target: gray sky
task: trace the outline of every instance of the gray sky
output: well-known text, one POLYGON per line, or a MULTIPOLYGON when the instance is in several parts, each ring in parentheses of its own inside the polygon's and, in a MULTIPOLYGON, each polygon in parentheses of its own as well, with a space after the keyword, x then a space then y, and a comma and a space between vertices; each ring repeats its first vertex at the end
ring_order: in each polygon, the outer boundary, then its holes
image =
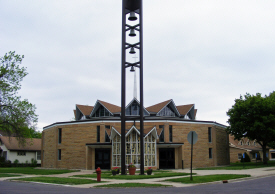
MULTIPOLYGON (((259 93, 268 94, 274 90, 275 76, 275 53, 275 0, 206 0, 143 0, 144 30, 144 103, 146 107, 172 98, 176 105, 181 105, 194 103, 198 110, 197 119, 215 121, 225 125, 227 120, 226 111, 234 104, 234 100, 247 92, 253 94, 259 93)), ((75 104, 89 105, 93 106, 98 99, 120 106, 121 84, 121 0, 86 0, 78 1, 30 0, 26 1, 14 0, 0 0, 0 56, 10 51, 14 51, 18 54, 24 54, 23 66, 26 66, 29 74, 23 81, 20 95, 36 105, 39 118, 38 129, 55 122, 72 120, 75 104)), ((133 74, 127 70, 127 104, 133 97, 133 74)))

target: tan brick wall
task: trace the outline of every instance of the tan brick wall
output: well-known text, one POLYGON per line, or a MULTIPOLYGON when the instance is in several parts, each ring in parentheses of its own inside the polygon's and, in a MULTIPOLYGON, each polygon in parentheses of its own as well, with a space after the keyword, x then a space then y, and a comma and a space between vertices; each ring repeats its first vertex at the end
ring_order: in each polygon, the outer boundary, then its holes
POLYGON ((222 128, 214 126, 213 128, 215 129, 216 133, 216 146, 217 164, 215 165, 229 165, 230 163, 229 146, 229 141, 228 134, 222 128))
MULTIPOLYGON (((57 168, 80 169, 95 169, 95 149, 86 146, 87 143, 97 143, 97 126, 100 126, 100 141, 105 143, 105 123, 98 122, 98 123, 66 125, 50 128, 43 131, 44 143, 43 150, 45 151, 44 155, 44 159, 42 162, 42 167, 57 168), (58 128, 62 128, 62 143, 58 145, 58 128), (57 150, 61 148, 62 156, 61 161, 57 161, 57 150)), ((195 131, 198 135, 198 142, 193 147, 193 168, 228 164, 229 160, 228 145, 228 136, 222 127, 216 127, 211 124, 185 123, 167 122, 166 123, 160 122, 145 122, 144 127, 153 128, 155 125, 158 129, 159 125, 165 125, 165 143, 169 143, 169 125, 173 125, 173 143, 185 143, 182 146, 175 148, 175 168, 182 168, 182 159, 184 164, 184 168, 190 168, 191 154, 191 146, 187 140, 187 134, 191 131, 195 131), (212 127, 212 142, 208 143, 208 127, 212 127), (209 160, 209 148, 213 148, 213 158, 209 160)), ((115 123, 108 122, 108 125, 120 128, 120 123, 113 122, 115 123)), ((129 128, 135 123, 131 122, 126 122, 126 128, 129 128)), ((159 151, 157 148, 157 167, 159 167, 159 151)), ((136 127, 139 128, 139 123, 136 123, 136 127)))
POLYGON ((230 147, 230 162, 235 163, 236 162, 240 162, 240 160, 238 160, 238 154, 243 154, 245 150, 243 150, 235 148, 230 147))

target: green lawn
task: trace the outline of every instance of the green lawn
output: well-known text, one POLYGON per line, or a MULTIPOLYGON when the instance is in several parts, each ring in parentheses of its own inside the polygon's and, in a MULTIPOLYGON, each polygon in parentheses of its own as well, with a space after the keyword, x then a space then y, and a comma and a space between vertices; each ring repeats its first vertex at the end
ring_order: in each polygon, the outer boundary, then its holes
POLYGON ((98 183, 97 181, 88 179, 69 178, 52 177, 32 177, 30 178, 11 179, 13 180, 20 181, 37 182, 49 183, 56 184, 61 184, 74 185, 87 184, 98 183))
POLYGON ((5 177, 13 177, 22 176, 20 175, 14 174, 10 174, 0 173, 0 178, 5 177))
POLYGON ((36 169, 33 167, 16 167, 14 168, 0 168, 0 173, 11 173, 24 174, 41 175, 61 174, 73 172, 77 172, 79 170, 69 170, 61 169, 63 170, 55 169, 36 169))
POLYGON ((245 162, 243 166, 243 163, 232 163, 228 166, 216 167, 198 168, 195 170, 234 170, 251 169, 257 168, 270 167, 275 167, 275 161, 270 161, 269 160, 268 165, 265 165, 261 162, 256 162, 258 163, 252 162, 245 162))
POLYGON ((228 174, 223 174, 219 175, 213 175, 197 176, 193 176, 193 180, 191 182, 190 177, 178 178, 166 180, 166 181, 173 182, 178 182, 187 184, 198 183, 204 183, 218 181, 234 179, 242 178, 246 177, 250 177, 250 175, 246 175, 228 174))
MULTIPOLYGON (((191 174, 189 173, 179 173, 168 171, 162 172, 164 171, 159 172, 154 170, 152 175, 137 175, 139 174, 133 175, 116 175, 114 176, 110 173, 112 172, 106 173, 101 174, 101 178, 112 179, 122 179, 126 180, 135 179, 143 179, 160 178, 165 177, 182 176, 186 176, 191 174)), ((98 176, 95 174, 87 174, 85 175, 74 175, 73 177, 91 178, 95 178, 98 176)))
POLYGON ((94 187, 114 188, 120 188, 135 187, 170 187, 173 185, 167 185, 157 184, 153 184, 137 183, 121 183, 117 184, 113 184, 103 185, 98 185, 94 187))

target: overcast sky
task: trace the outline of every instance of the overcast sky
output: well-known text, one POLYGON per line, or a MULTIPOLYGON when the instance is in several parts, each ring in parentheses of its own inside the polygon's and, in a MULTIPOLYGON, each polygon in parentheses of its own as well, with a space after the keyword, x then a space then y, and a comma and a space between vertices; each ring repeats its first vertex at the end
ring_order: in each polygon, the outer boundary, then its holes
MULTIPOLYGON (((247 92, 253 94, 260 93, 267 95, 274 90, 275 80, 275 0, 270 0, 172 0, 143 0, 144 42, 144 103, 145 107, 173 98, 176 105, 181 105, 194 103, 197 110, 197 120, 215 121, 222 124, 227 124, 226 111, 234 104, 234 100, 247 92)), ((23 81, 20 95, 36 105, 37 109, 39 131, 45 126, 56 122, 72 120, 75 104, 94 105, 98 99, 120 106, 121 100, 121 34, 122 0, 39 0, 30 0, 26 1, 14 0, 0 0, 0 57, 10 51, 14 51, 18 54, 25 55, 22 65, 26 67, 29 74, 23 81)), ((133 74, 127 70, 127 104, 133 99, 133 74)))

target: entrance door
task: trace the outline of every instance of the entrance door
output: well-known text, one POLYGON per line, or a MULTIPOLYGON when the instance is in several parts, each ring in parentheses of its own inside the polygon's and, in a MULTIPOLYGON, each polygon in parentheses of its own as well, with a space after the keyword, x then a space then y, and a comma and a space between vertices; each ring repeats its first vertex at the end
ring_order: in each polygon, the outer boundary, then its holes
POLYGON ((160 148, 159 151, 159 168, 162 169, 175 169, 175 159, 174 148, 160 148))
POLYGON ((110 169, 110 149, 95 149, 95 168, 97 169, 99 167, 102 169, 110 169))

